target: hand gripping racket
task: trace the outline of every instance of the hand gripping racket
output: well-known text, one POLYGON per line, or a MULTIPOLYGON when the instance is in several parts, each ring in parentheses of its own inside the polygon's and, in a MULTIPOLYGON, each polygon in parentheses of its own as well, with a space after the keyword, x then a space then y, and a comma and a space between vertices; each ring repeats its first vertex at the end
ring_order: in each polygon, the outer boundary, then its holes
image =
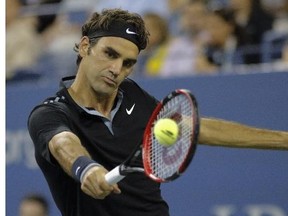
POLYGON ((116 167, 105 175, 105 178, 108 183, 112 185, 120 181, 131 172, 143 172, 154 181, 161 182, 169 182, 179 177, 186 169, 190 163, 195 153, 197 144, 200 124, 198 112, 197 101, 190 91, 185 89, 177 89, 165 97, 157 106, 153 112, 148 122, 144 132, 143 141, 142 145, 140 143, 130 156, 123 163, 116 167), (163 118, 169 118, 174 120, 177 124, 179 128, 179 134, 176 142, 170 146, 164 146, 158 142, 153 133, 154 126, 157 121, 163 118), (143 167, 137 166, 135 162, 142 153, 143 167))

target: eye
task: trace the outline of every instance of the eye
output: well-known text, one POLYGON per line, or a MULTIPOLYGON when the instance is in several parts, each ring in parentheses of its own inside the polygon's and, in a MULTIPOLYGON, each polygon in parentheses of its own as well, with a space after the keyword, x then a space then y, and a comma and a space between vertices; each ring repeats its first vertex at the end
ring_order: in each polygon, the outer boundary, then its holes
POLYGON ((109 58, 114 59, 118 57, 117 53, 110 50, 106 50, 105 53, 105 55, 109 58))
POLYGON ((123 65, 123 67, 129 68, 133 67, 136 62, 136 60, 124 60, 123 65))

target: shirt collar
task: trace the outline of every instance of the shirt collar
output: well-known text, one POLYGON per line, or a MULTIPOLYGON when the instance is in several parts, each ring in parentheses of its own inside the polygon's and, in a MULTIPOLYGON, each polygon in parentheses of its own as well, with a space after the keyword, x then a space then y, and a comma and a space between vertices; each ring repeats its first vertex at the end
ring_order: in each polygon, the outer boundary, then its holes
MULTIPOLYGON (((76 76, 68 76, 70 77, 66 77, 62 78, 59 85, 61 89, 65 89, 66 93, 73 102, 74 103, 79 107, 81 108, 81 110, 88 114, 98 116, 102 118, 106 118, 101 113, 94 109, 90 109, 86 107, 81 106, 75 102, 68 92, 67 89, 71 86, 74 81, 76 76)), ((124 96, 123 92, 121 88, 119 88, 117 95, 116 101, 116 105, 114 105, 112 110, 110 114, 110 120, 111 122, 119 109, 122 103, 124 96)))

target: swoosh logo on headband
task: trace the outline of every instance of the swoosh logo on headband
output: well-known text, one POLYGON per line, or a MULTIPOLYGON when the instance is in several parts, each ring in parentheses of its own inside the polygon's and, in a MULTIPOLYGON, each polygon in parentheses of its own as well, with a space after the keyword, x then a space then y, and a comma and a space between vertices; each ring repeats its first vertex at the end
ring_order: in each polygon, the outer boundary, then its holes
POLYGON ((137 33, 129 30, 129 28, 127 28, 126 31, 127 34, 137 34, 137 33))

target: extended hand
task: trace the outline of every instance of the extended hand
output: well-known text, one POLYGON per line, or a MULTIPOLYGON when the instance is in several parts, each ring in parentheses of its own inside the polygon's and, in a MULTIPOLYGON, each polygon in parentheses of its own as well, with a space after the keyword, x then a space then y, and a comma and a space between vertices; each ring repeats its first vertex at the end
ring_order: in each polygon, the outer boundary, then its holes
POLYGON ((107 183, 105 179, 105 175, 107 172, 107 170, 101 166, 95 166, 90 169, 87 172, 84 176, 83 179, 81 186, 82 191, 88 195, 96 199, 103 199, 107 196, 112 192, 118 194, 122 193, 117 184, 113 185, 112 186, 107 183))

